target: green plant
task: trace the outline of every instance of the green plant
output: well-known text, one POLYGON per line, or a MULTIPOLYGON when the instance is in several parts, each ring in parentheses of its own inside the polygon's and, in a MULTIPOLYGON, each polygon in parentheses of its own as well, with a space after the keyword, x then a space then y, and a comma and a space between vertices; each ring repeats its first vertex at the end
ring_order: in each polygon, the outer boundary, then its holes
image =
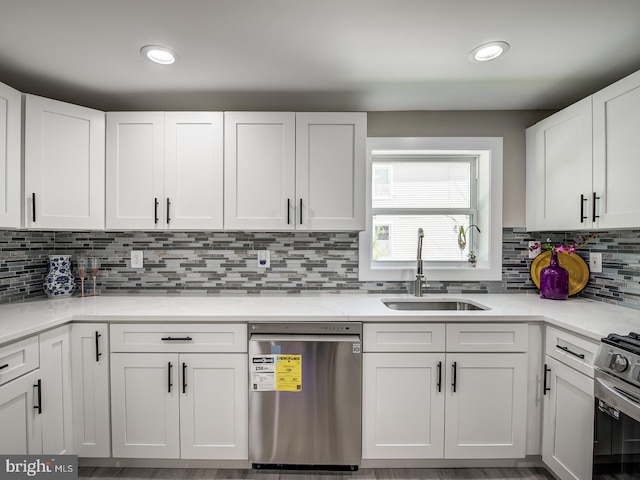
POLYGON ((467 226, 467 227, 457 224, 454 226, 454 230, 457 234, 457 239, 458 245, 461 251, 466 247, 467 243, 467 236, 472 228, 475 228, 480 235, 481 231, 477 225, 473 224, 467 226))

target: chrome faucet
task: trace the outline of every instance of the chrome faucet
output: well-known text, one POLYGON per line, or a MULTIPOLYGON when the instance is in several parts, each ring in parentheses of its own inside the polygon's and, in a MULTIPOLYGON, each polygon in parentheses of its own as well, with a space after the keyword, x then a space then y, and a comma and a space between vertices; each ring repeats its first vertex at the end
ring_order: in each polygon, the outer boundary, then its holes
POLYGON ((417 256, 417 271, 415 283, 414 293, 416 297, 422 297, 423 293, 423 284, 425 280, 423 273, 422 249, 422 245, 424 236, 424 232, 422 228, 418 228, 418 233, 417 256))

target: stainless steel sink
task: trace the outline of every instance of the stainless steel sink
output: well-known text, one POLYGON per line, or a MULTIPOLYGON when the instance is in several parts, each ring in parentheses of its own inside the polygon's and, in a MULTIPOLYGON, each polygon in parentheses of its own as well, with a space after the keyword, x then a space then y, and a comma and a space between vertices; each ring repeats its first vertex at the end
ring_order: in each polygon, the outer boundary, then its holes
POLYGON ((395 310, 414 311, 464 311, 485 310, 488 308, 468 302, 457 300, 382 300, 383 304, 388 308, 395 310))

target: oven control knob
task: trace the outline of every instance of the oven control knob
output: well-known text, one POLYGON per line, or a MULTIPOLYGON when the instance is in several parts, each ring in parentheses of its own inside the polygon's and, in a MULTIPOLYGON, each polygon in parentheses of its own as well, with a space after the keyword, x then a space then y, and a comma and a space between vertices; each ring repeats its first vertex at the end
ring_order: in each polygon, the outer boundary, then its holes
POLYGON ((610 366, 610 368, 617 373, 621 373, 627 370, 629 363, 626 357, 620 354, 614 354, 610 366))

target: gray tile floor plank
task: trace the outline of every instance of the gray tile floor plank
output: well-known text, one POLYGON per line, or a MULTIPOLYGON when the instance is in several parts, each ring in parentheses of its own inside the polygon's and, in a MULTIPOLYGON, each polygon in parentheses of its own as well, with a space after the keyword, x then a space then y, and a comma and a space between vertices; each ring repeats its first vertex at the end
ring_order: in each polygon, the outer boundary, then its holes
POLYGON ((80 467, 79 472, 79 480, 145 480, 149 479, 172 480, 328 480, 481 480, 554 480, 552 476, 543 468, 479 468, 457 469, 363 469, 353 472, 273 470, 211 469, 177 469, 80 467))

